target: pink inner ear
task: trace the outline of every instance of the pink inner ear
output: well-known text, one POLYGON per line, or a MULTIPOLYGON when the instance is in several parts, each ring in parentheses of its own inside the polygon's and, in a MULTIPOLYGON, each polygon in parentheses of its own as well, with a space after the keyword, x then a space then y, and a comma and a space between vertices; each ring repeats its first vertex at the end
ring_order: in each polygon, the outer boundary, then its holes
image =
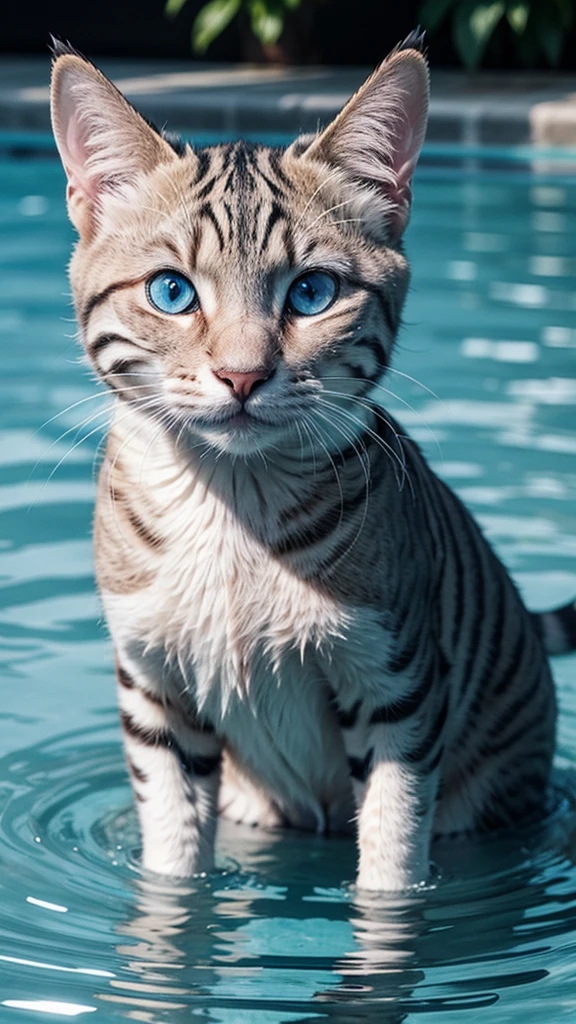
POLYGON ((407 75, 403 87, 404 94, 403 103, 404 108, 399 132, 392 156, 392 167, 396 176, 398 193, 402 193, 412 178, 425 137, 427 118, 427 99, 417 87, 418 83, 412 75, 407 75))
POLYGON ((79 190, 90 200, 95 200, 97 191, 95 178, 88 173, 86 165, 90 154, 82 128, 80 119, 76 111, 72 110, 70 114, 65 133, 65 145, 66 157, 64 162, 68 180, 69 195, 79 190))

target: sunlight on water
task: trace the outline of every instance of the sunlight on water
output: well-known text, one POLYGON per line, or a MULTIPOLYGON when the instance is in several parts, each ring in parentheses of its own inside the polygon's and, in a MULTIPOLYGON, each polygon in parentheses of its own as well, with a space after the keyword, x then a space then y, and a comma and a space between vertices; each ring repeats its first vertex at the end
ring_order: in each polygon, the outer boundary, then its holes
MULTIPOLYGON (((72 236, 65 217, 63 176, 54 158, 0 161, 0 334, 3 367, 0 402, 0 651, 3 671, 0 777, 0 1023, 76 1018, 107 1022, 254 1024, 321 1021, 396 1024, 421 1018, 430 1024, 487 1020, 497 1024, 551 1024, 576 1014, 576 657, 555 663, 561 707, 556 789, 549 820, 540 827, 506 839, 445 843, 436 848, 433 882, 399 898, 358 896, 351 884, 356 856, 352 842, 221 826, 218 873, 175 885, 143 876, 138 867, 138 838, 115 714, 112 657, 94 590, 89 534, 94 493, 94 465, 109 407, 79 363, 65 274, 72 236)), ((576 592, 576 407, 575 363, 576 180, 531 177, 521 172, 443 173, 422 169, 406 248, 413 262, 413 284, 394 367, 385 385, 399 397, 386 400, 403 424, 424 446, 435 468, 468 501, 533 608, 564 602, 576 592)))

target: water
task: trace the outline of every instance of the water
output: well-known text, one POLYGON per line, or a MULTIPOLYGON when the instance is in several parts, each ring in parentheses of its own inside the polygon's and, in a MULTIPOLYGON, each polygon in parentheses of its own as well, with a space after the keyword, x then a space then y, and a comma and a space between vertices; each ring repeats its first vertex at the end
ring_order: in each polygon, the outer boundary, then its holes
MULTIPOLYGON (((435 850, 437 873, 429 886, 402 897, 359 898, 351 886, 355 857, 352 843, 290 834, 270 835, 226 825, 219 839, 219 872, 184 884, 158 883, 139 873, 137 835, 115 713, 111 648, 101 622, 93 583, 89 534, 94 488, 93 464, 107 413, 78 357, 64 268, 72 239, 64 211, 62 174, 56 160, 44 157, 0 161, 0 327, 2 370, 0 405, 0 631, 2 678, 0 725, 0 1024, 87 1017, 102 1024, 119 1021, 260 1024, 319 1021, 390 1024, 403 1021, 547 1024, 576 1016, 576 657, 554 664, 561 705, 555 807, 546 825, 505 841, 455 842, 435 850)), ((386 385, 407 404, 390 399, 390 406, 423 444, 435 466, 473 508, 533 607, 545 607, 576 595, 576 290, 576 177, 531 175, 498 153, 498 171, 430 165, 421 169, 407 244, 415 272, 395 366, 424 385, 392 373, 386 385)))

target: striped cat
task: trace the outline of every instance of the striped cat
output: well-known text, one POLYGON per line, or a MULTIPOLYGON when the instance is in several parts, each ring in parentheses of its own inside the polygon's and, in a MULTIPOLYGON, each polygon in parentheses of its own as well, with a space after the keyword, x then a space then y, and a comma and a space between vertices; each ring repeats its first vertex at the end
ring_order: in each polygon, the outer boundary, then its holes
POLYGON ((212 869, 217 810, 235 820, 270 827, 288 824, 327 833, 355 823, 359 852, 358 884, 368 890, 397 890, 427 878, 432 835, 506 826, 543 811, 554 743, 555 699, 541 634, 559 651, 576 633, 574 607, 542 620, 527 614, 512 582, 463 505, 431 471, 420 452, 378 403, 378 384, 389 363, 410 275, 401 240, 409 216, 411 180, 426 128, 429 74, 416 34, 392 52, 325 131, 298 140, 284 150, 239 142, 197 150, 173 143, 148 124, 97 69, 68 47, 56 45, 52 92, 53 128, 68 180, 68 209, 80 237, 70 268, 79 326, 91 364, 118 399, 99 482, 95 523, 96 569, 103 605, 115 648, 120 712, 127 759, 141 822, 144 868, 177 877, 212 869))

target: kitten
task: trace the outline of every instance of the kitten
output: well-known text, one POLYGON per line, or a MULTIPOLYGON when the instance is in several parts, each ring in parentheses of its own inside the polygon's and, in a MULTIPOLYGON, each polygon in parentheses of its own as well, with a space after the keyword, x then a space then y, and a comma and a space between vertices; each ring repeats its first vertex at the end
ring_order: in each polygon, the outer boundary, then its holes
MULTIPOLYGON (((429 74, 416 34, 390 54, 327 129, 280 149, 240 142, 207 148, 175 147, 145 121, 95 67, 61 43, 56 46, 52 92, 53 128, 68 180, 68 212, 80 235, 70 271, 80 329, 90 361, 118 399, 99 482, 95 523, 96 569, 102 600, 116 652, 119 702, 126 753, 141 823, 144 868, 178 877, 212 868, 217 809, 237 820, 272 827, 288 823, 325 833, 355 824, 359 851, 358 884, 366 889, 396 890, 427 878, 432 835, 511 825, 543 810, 554 744, 555 699, 538 620, 527 613, 512 582, 460 501, 431 471, 420 452, 378 403, 378 384, 389 362, 410 277, 401 239, 409 216, 412 176, 426 131, 429 74)), ((546 632, 565 647, 576 618, 573 607, 561 627, 550 617, 546 632)))

